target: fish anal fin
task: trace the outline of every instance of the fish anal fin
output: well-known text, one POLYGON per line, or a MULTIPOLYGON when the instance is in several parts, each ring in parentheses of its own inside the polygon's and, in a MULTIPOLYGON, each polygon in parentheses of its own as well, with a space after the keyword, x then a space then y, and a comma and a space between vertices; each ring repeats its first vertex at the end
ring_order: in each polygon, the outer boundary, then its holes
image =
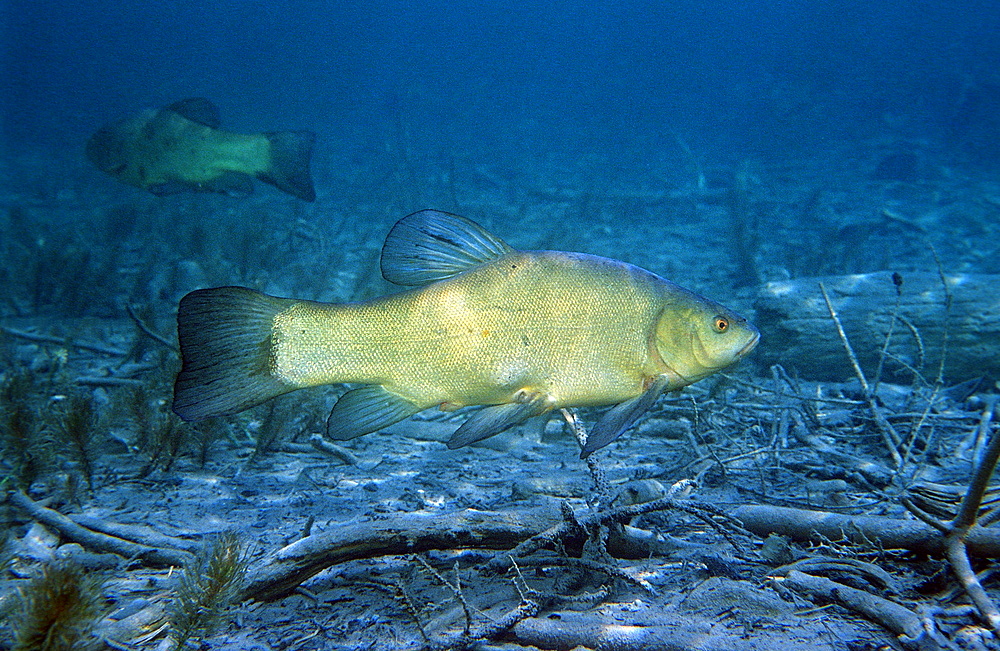
POLYGON ((209 99, 199 97, 180 100, 169 105, 166 109, 174 112, 189 120, 203 125, 213 129, 218 129, 221 125, 221 118, 219 110, 209 99))
POLYGON ((553 402, 546 394, 536 393, 525 396, 523 401, 514 402, 485 407, 473 414, 459 429, 455 431, 446 444, 449 449, 463 447, 495 435, 534 416, 542 414, 551 409, 553 402))
POLYGON ((616 405, 604 413, 588 434, 586 443, 581 452, 580 458, 585 459, 596 450, 604 447, 615 440, 628 429, 645 413, 653 406, 659 396, 668 386, 670 379, 666 374, 656 377, 641 395, 616 405))
POLYGON ((423 407, 417 405, 407 399, 390 392, 380 385, 367 385, 348 391, 340 397, 332 410, 327 422, 327 437, 336 440, 349 440, 382 429, 422 411, 423 407))
POLYGON ((194 184, 198 191, 214 192, 236 197, 243 197, 251 195, 254 191, 253 182, 251 177, 240 172, 230 171, 226 171, 215 178, 199 184, 194 184))
POLYGON ((399 220, 387 235, 381 254, 381 268, 383 277, 390 282, 406 286, 419 286, 447 278, 482 265, 506 255, 513 250, 507 244, 472 221, 454 214, 429 209, 413 213, 399 220))

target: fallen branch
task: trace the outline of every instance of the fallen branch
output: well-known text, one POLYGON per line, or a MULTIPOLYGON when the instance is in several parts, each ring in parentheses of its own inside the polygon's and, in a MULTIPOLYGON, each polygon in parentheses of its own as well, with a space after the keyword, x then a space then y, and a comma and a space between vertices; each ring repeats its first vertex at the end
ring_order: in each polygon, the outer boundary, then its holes
MULTIPOLYGON (((742 522, 745 528, 762 538, 774 533, 797 539, 817 542, 846 539, 861 545, 875 544, 884 549, 904 549, 938 556, 945 552, 945 540, 940 531, 923 522, 878 516, 849 515, 766 505, 743 505, 731 510, 730 515, 742 522)), ((976 526, 970 529, 964 540, 967 548, 974 556, 986 558, 1000 558, 1000 531, 976 526)))
POLYGON ((94 531, 75 522, 59 512, 36 503, 21 490, 10 492, 8 498, 12 503, 38 522, 56 531, 66 538, 96 552, 110 552, 129 559, 136 558, 152 566, 161 567, 183 566, 191 560, 192 554, 184 550, 145 545, 126 539, 94 531))
POLYGON ((268 601, 286 596, 304 581, 330 566, 353 560, 389 555, 419 553, 432 550, 462 548, 509 549, 549 524, 541 511, 495 513, 468 509, 453 514, 404 514, 393 519, 340 525, 327 531, 304 537, 268 555, 251 568, 240 600, 268 601))
POLYGON ((151 547, 170 548, 196 553, 202 546, 198 541, 166 535, 146 525, 135 525, 112 522, 100 517, 83 514, 70 514, 69 519, 78 524, 91 530, 151 547))
POLYGON ((923 651, 935 651, 942 648, 936 631, 929 627, 925 628, 924 623, 918 615, 901 605, 866 591, 847 586, 823 577, 814 576, 792 569, 787 577, 775 579, 779 585, 817 597, 826 602, 833 602, 857 613, 895 633, 907 648, 923 651))
POLYGON ((988 595, 974 572, 968 557, 972 533, 978 529, 977 522, 979 509, 1000 456, 1000 435, 994 433, 976 465, 969 487, 954 519, 945 526, 946 533, 944 537, 945 554, 958 581, 975 605, 981 616, 989 625, 995 634, 1000 634, 1000 610, 988 595))
POLYGON ((567 650, 579 648, 592 649, 613 649, 619 651, 642 651, 653 649, 668 651, 721 649, 726 648, 749 648, 749 645, 740 645, 739 632, 728 634, 723 630, 715 633, 711 642, 705 639, 710 636, 704 623, 690 617, 661 613, 657 617, 661 622, 646 624, 623 624, 618 619, 587 612, 561 611, 546 618, 527 618, 513 626, 510 635, 518 644, 543 649, 567 650))
MULTIPOLYGON (((601 524, 626 523, 638 515, 666 509, 677 509, 694 514, 706 521, 722 516, 715 507, 690 501, 662 498, 650 502, 598 512, 577 522, 564 516, 563 521, 552 526, 553 513, 546 509, 504 512, 487 512, 468 509, 453 514, 402 514, 392 519, 339 525, 328 531, 306 536, 268 555, 252 567, 241 600, 269 601, 288 595, 305 580, 334 565, 354 560, 446 549, 469 548, 505 550, 477 568, 483 572, 504 572, 513 564, 513 560, 559 542, 568 547, 582 542, 586 528, 601 524)), ((609 552, 625 557, 643 557, 676 547, 667 540, 631 527, 623 527, 620 533, 609 537, 609 552)), ((724 526, 734 531, 742 531, 730 517, 728 523, 711 522, 715 526, 724 526)))

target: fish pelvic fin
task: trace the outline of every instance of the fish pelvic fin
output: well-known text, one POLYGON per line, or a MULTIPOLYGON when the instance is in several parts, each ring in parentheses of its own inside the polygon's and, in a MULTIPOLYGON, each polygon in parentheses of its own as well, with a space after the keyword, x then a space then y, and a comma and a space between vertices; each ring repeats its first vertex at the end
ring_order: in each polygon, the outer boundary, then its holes
POLYGON ((651 408, 659 396, 668 386, 670 379, 667 375, 661 375, 656 377, 644 393, 635 398, 623 402, 605 412, 588 434, 586 442, 579 457, 584 460, 593 452, 608 445, 635 424, 637 420, 651 408))
POLYGON ((256 175, 260 180, 270 184, 287 193, 306 201, 314 201, 316 196, 310 169, 310 164, 313 146, 316 138, 315 133, 307 131, 284 131, 264 133, 270 144, 270 161, 267 169, 256 175))
POLYGON ((336 440, 349 440, 382 429, 407 418, 423 410, 423 408, 404 398, 390 392, 379 385, 368 385, 348 391, 340 397, 332 410, 327 422, 327 437, 336 440))
POLYGON ((406 286, 421 286, 456 275, 499 258, 513 251, 503 240, 494 236, 473 221, 450 213, 429 209, 413 213, 399 220, 390 231, 384 243, 381 255, 381 268, 383 277, 390 282, 406 286))
POLYGON ((184 420, 191 421, 236 413, 298 388, 272 375, 273 363, 272 329, 275 315, 296 301, 272 297, 243 287, 222 287, 193 291, 181 299, 177 317, 182 367, 175 381, 173 411, 184 420))
POLYGON ((522 402, 515 402, 485 407, 474 414, 457 430, 452 435, 446 444, 449 449, 453 449, 465 446, 493 436, 534 416, 542 414, 551 409, 553 404, 549 396, 540 393, 532 395, 522 402))

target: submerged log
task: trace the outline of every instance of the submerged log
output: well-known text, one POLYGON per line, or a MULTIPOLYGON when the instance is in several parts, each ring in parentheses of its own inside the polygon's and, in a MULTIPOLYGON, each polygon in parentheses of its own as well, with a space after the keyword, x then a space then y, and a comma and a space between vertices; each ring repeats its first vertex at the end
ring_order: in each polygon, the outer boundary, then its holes
POLYGON ((875 273, 769 282, 760 287, 754 300, 755 320, 762 333, 761 343, 753 358, 766 365, 780 364, 801 378, 820 381, 841 381, 855 377, 820 290, 820 281, 824 284, 864 372, 871 378, 876 372, 887 335, 891 333, 882 379, 910 383, 916 370, 929 380, 936 378, 944 351, 946 381, 955 383, 979 377, 1000 378, 1000 275, 960 274, 946 276, 944 280, 936 273, 901 273, 898 287, 892 272, 875 273))

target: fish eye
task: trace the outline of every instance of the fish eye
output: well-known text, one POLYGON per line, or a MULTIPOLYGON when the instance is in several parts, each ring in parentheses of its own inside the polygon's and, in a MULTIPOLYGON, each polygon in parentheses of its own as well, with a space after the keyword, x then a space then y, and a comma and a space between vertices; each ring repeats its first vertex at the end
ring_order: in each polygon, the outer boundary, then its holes
POLYGON ((717 332, 722 333, 728 330, 730 324, 728 319, 722 316, 716 316, 714 319, 714 326, 717 332))

